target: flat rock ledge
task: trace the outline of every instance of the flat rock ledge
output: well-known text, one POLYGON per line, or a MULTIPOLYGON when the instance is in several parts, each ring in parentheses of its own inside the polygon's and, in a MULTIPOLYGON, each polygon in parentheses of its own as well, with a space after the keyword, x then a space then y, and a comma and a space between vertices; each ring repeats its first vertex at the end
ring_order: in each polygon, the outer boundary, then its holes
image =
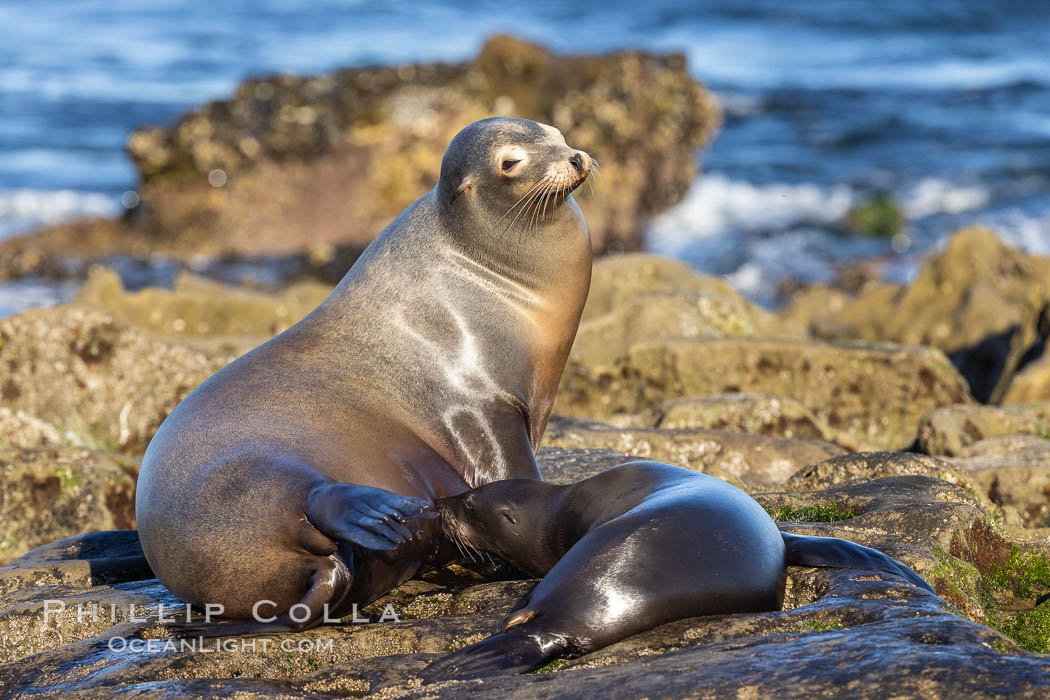
MULTIPOLYGON (((1035 606, 1038 597, 1050 590, 1046 540, 1011 537, 996 523, 1000 514, 969 478, 939 458, 896 453, 839 456, 802 468, 773 491, 754 494, 786 531, 846 537, 885 550, 915 568, 936 587, 937 597, 885 573, 843 569, 789 568, 783 608, 774 612, 685 619, 665 625, 582 657, 554 663, 536 673, 421 687, 418 672, 438 656, 487 636, 532 583, 506 567, 462 561, 412 580, 361 611, 371 623, 331 625, 297 635, 210 641, 202 651, 173 644, 159 620, 161 609, 180 610, 180 603, 150 574, 133 530, 105 531, 76 536, 35 549, 0 570, 0 695, 7 697, 94 697, 116 693, 141 697, 208 697, 219 694, 241 697, 553 697, 595 695, 603 697, 840 697, 1046 697, 1050 692, 1050 656, 1021 648, 1047 650, 1046 604, 1035 606), (376 622, 388 604, 401 620, 376 622)), ((633 458, 615 451, 548 448, 540 452, 541 469, 551 481, 576 480, 633 458)))

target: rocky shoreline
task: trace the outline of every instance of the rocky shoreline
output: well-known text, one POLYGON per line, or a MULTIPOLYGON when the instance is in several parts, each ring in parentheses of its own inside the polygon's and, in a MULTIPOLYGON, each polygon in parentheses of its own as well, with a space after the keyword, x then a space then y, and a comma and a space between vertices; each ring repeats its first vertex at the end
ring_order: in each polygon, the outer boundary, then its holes
MULTIPOLYGON (((680 263, 644 255, 621 255, 596 261, 591 294, 541 453, 544 475, 555 481, 577 480, 635 456, 663 460, 717 475, 750 491, 787 531, 843 537, 886 550, 933 583, 938 599, 874 572, 792 569, 784 610, 771 613, 684 620, 533 675, 442 687, 448 695, 502 692, 510 696, 594 692, 668 697, 685 691, 762 693, 837 694, 845 682, 860 696, 903 695, 1043 695, 1050 679, 1050 565, 1050 395, 1036 389, 1046 357, 1034 357, 1016 366, 1001 406, 974 401, 967 381, 938 346, 897 344, 878 336, 855 342, 825 337, 832 306, 803 322, 798 304, 774 314, 751 304, 719 280, 699 276, 680 263)), ((406 584, 386 598, 404 614, 401 622, 325 627, 302 638, 332 644, 325 652, 111 650, 108 639, 138 634, 159 639, 158 608, 177 604, 149 572, 131 532, 137 459, 167 411, 218 367, 294 322, 329 290, 316 282, 273 293, 227 288, 187 276, 172 290, 125 291, 111 272, 96 270, 73 305, 26 312, 0 321, 0 360, 5 368, 0 423, 4 477, 0 543, 0 688, 12 695, 93 695, 119 688, 153 697, 240 691, 246 696, 424 696, 414 674, 436 655, 483 636, 529 584, 510 571, 458 564, 406 584), (138 606, 147 621, 78 619, 73 612, 43 624, 48 600, 138 606)), ((965 230, 883 309, 914 296, 938 297, 920 288, 939 269, 973 271, 953 284, 981 287, 991 233, 965 230)), ((1041 288, 1023 275, 1046 262, 996 244, 998 253, 1017 264, 995 268, 997 289, 1023 288, 1036 299, 1041 288)), ((967 343, 979 336, 964 293, 957 308, 922 306, 923 316, 893 321, 917 334, 921 323, 959 319, 967 343)), ((986 333, 1002 333, 1005 312, 989 311, 986 333)), ((1039 335, 1014 316, 1017 337, 1039 335)), ((849 303, 885 293, 878 286, 849 303)))

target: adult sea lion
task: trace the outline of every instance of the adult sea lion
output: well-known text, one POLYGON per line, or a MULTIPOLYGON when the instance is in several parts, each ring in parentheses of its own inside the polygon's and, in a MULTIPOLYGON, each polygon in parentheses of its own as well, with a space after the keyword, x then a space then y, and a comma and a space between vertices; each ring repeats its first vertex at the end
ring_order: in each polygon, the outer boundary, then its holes
POLYGON ((444 528, 462 547, 491 552, 528 574, 544 577, 503 623, 503 631, 434 662, 422 674, 427 682, 508 672, 524 673, 560 656, 585 654, 664 623, 693 616, 774 610, 780 605, 787 564, 876 569, 890 572, 932 592, 928 584, 907 567, 879 551, 836 538, 808 537, 781 533, 767 512, 743 491, 710 475, 655 462, 634 462, 616 467, 569 486, 517 479, 498 482, 437 502, 444 528))
POLYGON ((456 135, 444 153, 438 185, 408 207, 381 232, 324 302, 296 325, 220 370, 183 400, 165 420, 144 454, 135 509, 143 550, 156 575, 178 597, 197 606, 222 605, 223 616, 247 621, 186 627, 206 635, 301 630, 349 612, 352 604, 374 600, 424 567, 439 563, 448 553, 430 502, 500 478, 539 479, 533 449, 544 431, 590 284, 591 246, 586 222, 570 193, 588 177, 592 157, 569 147, 557 129, 528 120, 503 118, 474 122, 456 135))

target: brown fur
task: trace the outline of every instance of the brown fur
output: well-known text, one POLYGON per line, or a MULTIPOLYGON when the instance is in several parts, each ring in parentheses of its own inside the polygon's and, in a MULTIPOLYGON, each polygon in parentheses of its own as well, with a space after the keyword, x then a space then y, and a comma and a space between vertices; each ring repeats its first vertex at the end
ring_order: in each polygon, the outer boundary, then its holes
POLYGON ((449 496, 489 481, 514 477, 540 478, 532 451, 543 433, 589 286, 591 249, 586 224, 570 193, 589 173, 589 158, 567 147, 556 130, 523 120, 500 119, 475 122, 457 135, 446 152, 439 184, 400 214, 367 249, 327 300, 298 324, 219 371, 184 400, 164 422, 145 453, 135 508, 144 552, 157 575, 178 597, 195 604, 220 603, 229 617, 246 618, 256 600, 275 600, 277 613, 310 596, 346 610, 351 602, 369 602, 446 555, 437 525, 434 521, 408 521, 414 536, 392 552, 377 554, 333 537, 327 524, 309 521, 304 503, 318 487, 332 482, 375 487, 428 500, 449 496), (511 225, 502 217, 533 185, 554 172, 567 184, 545 196, 546 212, 530 211, 511 225), (498 154, 511 145, 529 154, 509 177, 503 170, 498 154))

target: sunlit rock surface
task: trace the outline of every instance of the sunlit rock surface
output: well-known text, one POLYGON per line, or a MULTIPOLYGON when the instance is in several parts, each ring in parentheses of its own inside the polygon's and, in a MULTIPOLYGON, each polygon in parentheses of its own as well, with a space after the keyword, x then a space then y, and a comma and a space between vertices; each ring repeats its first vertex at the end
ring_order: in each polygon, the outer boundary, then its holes
MULTIPOLYGON (((1029 652, 985 622, 1013 634, 1028 649, 1047 651, 1046 631, 1032 620, 1046 616, 1034 598, 1050 590, 1050 580, 1032 572, 1046 565, 1047 545, 1005 535, 981 494, 931 475, 951 476, 951 468, 933 458, 884 453, 836 458, 802 470, 776 491, 754 494, 787 531, 844 537, 884 549, 916 569, 935 586, 940 598, 879 572, 791 567, 782 611, 686 619, 651 630, 582 657, 553 663, 539 673, 421 687, 417 673, 438 656, 489 635, 533 582, 516 578, 513 570, 465 561, 409 582, 361 612, 372 623, 330 625, 298 635, 278 635, 248 643, 232 639, 205 652, 172 644, 158 619, 162 605, 170 617, 180 604, 150 575, 132 531, 114 531, 76 537, 30 552, 0 571, 0 692, 11 697, 90 697, 117 692, 160 697, 238 693, 240 697, 424 697, 598 695, 613 697, 679 697, 692 694, 840 696, 844 688, 857 697, 897 696, 988 697, 1001 693, 1038 698, 1050 691, 1050 656, 1029 652), (853 472, 851 482, 813 490, 813 479, 840 479, 853 472), (377 622, 388 603, 397 611, 400 621, 377 622)), ((541 466, 547 478, 575 480, 631 458, 608 450, 541 450, 541 466)))

